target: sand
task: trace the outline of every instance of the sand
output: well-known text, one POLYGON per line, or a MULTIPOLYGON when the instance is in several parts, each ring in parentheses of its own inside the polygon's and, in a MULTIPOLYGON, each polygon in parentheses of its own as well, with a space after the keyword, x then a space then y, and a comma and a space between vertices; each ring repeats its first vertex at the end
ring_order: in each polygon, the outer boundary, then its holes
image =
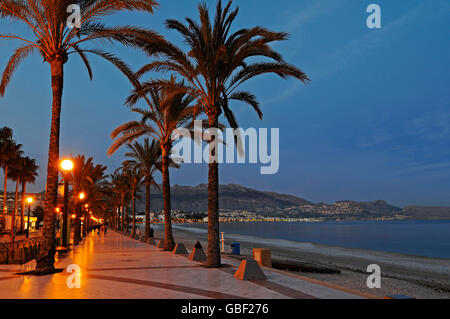
MULTIPOLYGON (((341 274, 321 274, 302 272, 300 275, 336 284, 363 292, 380 296, 397 295, 404 295, 416 298, 443 298, 450 299, 450 259, 442 259, 400 254, 330 246, 312 243, 301 243, 284 240, 269 239, 230 234, 225 234, 225 252, 231 252, 230 243, 239 241, 241 248, 241 254, 252 255, 252 248, 270 248, 274 258, 296 260, 341 269, 341 274), (381 281, 381 289, 369 289, 366 284, 369 273, 365 272, 370 264, 380 265, 382 274, 381 281)), ((175 241, 184 243, 191 250, 196 241, 200 240, 206 251, 207 243, 207 235, 203 229, 184 229, 182 225, 175 224, 173 228, 175 241)), ((163 238, 161 225, 155 225, 155 237, 163 238)))

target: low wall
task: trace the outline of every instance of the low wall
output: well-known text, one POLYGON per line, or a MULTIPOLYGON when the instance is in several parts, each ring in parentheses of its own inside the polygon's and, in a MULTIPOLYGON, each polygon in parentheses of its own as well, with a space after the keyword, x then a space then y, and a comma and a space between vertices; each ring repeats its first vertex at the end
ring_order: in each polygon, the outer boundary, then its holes
POLYGON ((43 244, 45 239, 42 237, 40 238, 34 238, 23 240, 18 241, 14 243, 12 251, 11 248, 11 243, 0 243, 0 264, 23 264, 28 262, 38 257, 40 249, 43 244))

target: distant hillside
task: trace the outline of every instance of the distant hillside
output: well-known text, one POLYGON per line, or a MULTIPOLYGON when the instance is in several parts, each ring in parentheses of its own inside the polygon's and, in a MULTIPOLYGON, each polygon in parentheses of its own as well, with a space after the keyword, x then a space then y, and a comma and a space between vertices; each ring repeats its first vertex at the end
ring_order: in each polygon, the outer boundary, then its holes
POLYGON ((403 209, 402 213, 413 219, 450 219, 450 207, 437 207, 415 206, 407 206, 403 209))
MULTIPOLYGON (((308 201, 291 195, 281 194, 270 192, 259 191, 234 184, 228 185, 220 185, 219 190, 219 205, 221 209, 229 209, 252 210, 266 208, 280 209, 288 207, 304 205, 313 203, 308 201)), ((176 210, 195 211, 207 211, 207 205, 208 187, 205 183, 197 186, 186 186, 174 185, 171 190, 172 209, 176 210)), ((156 188, 152 188, 151 193, 151 202, 152 210, 163 210, 162 192, 156 188)), ((138 209, 143 211, 145 203, 145 198, 143 193, 143 198, 138 204, 138 209)))
MULTIPOLYGON (((234 184, 229 185, 220 185, 219 192, 219 208, 225 210, 237 210, 241 211, 245 210, 265 216, 286 217, 298 218, 306 217, 310 217, 358 219, 385 217, 393 217, 403 209, 391 205, 381 200, 370 202, 340 201, 333 204, 320 203, 316 204, 301 198, 295 196, 277 193, 273 192, 261 191, 234 184)), ((208 187, 205 183, 197 186, 186 186, 174 185, 171 189, 172 209, 177 210, 182 210, 188 212, 207 212, 207 196, 208 187)), ((151 204, 152 210, 162 210, 163 206, 162 191, 152 187, 151 194, 151 204)), ((139 211, 144 211, 145 196, 142 197, 137 206, 139 211)))

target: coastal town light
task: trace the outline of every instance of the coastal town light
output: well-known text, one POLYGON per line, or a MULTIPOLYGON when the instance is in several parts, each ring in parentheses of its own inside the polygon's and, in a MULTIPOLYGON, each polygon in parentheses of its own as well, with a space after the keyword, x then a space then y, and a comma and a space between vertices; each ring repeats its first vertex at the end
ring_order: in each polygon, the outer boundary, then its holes
POLYGON ((79 199, 82 200, 85 198, 85 195, 82 191, 79 195, 79 199))
POLYGON ((33 198, 32 197, 28 197, 26 200, 28 204, 31 204, 33 202, 33 198))

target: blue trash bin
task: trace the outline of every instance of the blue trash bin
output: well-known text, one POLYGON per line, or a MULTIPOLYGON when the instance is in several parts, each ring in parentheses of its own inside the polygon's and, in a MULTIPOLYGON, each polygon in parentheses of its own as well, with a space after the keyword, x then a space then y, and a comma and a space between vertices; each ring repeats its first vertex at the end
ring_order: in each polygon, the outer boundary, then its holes
POLYGON ((232 251, 231 253, 235 255, 240 255, 240 243, 232 243, 231 246, 232 251))

